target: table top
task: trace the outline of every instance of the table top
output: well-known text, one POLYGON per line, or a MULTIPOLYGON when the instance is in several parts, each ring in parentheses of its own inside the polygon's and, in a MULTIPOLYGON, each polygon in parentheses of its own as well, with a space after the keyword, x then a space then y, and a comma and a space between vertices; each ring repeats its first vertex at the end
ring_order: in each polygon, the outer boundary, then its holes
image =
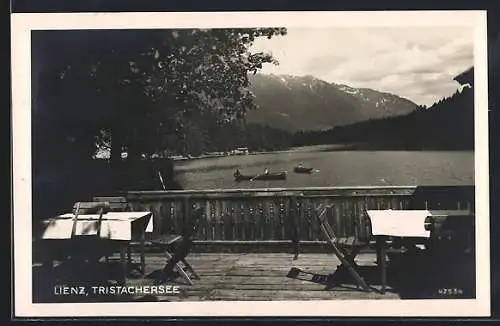
POLYGON ((432 214, 427 210, 366 210, 371 222, 372 234, 374 236, 381 236, 416 237, 430 238, 430 231, 424 229, 424 220, 432 214))
MULTIPOLYGON (((137 228, 132 226, 137 224, 141 229, 138 231, 153 232, 153 222, 152 213, 147 211, 139 211, 135 212, 109 212, 102 215, 100 237, 113 240, 132 240, 133 236, 133 232, 138 232, 137 228)), ((43 230, 41 236, 42 239, 71 239, 74 213, 67 213, 42 221, 43 230)), ((75 234, 76 236, 93 235, 97 235, 97 231, 99 214, 80 214, 77 219, 75 234)))
POLYGON ((370 219, 372 228, 372 235, 379 236, 415 237, 430 238, 430 231, 425 229, 425 220, 427 217, 438 216, 462 216, 473 215, 473 212, 466 210, 396 210, 389 209, 385 210, 367 210, 367 214, 370 219))

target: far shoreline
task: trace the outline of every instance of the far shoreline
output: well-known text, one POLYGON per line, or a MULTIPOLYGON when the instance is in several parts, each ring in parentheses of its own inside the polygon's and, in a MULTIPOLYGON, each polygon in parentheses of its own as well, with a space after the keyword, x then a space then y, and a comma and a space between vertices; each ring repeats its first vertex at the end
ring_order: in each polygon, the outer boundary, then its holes
POLYGON ((330 144, 308 145, 293 147, 285 149, 266 151, 260 151, 250 152, 246 154, 230 154, 226 155, 214 154, 208 154, 197 156, 172 159, 173 163, 180 162, 228 157, 235 156, 258 155, 273 154, 288 153, 301 151, 308 152, 321 151, 319 152, 342 151, 406 151, 410 152, 423 151, 448 152, 474 152, 474 149, 462 148, 422 148, 397 146, 365 143, 350 143, 348 144, 330 144))

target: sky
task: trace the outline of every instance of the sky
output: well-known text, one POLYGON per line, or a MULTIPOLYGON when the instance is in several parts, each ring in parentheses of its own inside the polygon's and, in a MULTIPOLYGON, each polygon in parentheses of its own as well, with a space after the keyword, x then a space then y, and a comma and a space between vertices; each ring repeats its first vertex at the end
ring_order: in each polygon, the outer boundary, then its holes
POLYGON ((252 53, 262 51, 271 53, 279 61, 279 65, 265 64, 261 72, 266 74, 309 75, 330 82, 358 88, 370 88, 380 91, 392 93, 408 99, 420 105, 431 105, 440 99, 454 93, 460 86, 453 78, 473 65, 473 53, 474 37, 472 28, 460 27, 411 27, 371 28, 364 27, 354 28, 288 28, 288 34, 270 39, 264 38, 257 39, 251 49, 252 53))

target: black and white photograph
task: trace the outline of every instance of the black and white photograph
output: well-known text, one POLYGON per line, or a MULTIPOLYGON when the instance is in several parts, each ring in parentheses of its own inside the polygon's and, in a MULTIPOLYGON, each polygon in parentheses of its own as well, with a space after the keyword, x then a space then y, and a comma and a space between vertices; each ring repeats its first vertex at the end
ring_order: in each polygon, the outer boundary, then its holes
POLYGON ((479 11, 331 12, 22 14, 12 15, 13 148, 15 303, 19 315, 29 316, 167 316, 212 315, 483 316, 489 313, 489 236, 486 12, 479 11))

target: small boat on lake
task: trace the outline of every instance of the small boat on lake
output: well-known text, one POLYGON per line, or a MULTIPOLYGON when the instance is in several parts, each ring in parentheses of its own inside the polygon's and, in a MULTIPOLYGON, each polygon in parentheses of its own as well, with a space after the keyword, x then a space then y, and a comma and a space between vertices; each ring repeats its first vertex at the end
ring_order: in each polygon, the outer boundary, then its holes
POLYGON ((267 173, 255 175, 246 175, 239 173, 235 173, 234 176, 236 181, 243 181, 264 180, 285 180, 287 175, 286 171, 281 171, 283 172, 275 173, 267 173))
POLYGON ((313 168, 309 168, 302 166, 298 166, 294 168, 294 172, 297 173, 303 173, 308 174, 313 172, 313 168))

